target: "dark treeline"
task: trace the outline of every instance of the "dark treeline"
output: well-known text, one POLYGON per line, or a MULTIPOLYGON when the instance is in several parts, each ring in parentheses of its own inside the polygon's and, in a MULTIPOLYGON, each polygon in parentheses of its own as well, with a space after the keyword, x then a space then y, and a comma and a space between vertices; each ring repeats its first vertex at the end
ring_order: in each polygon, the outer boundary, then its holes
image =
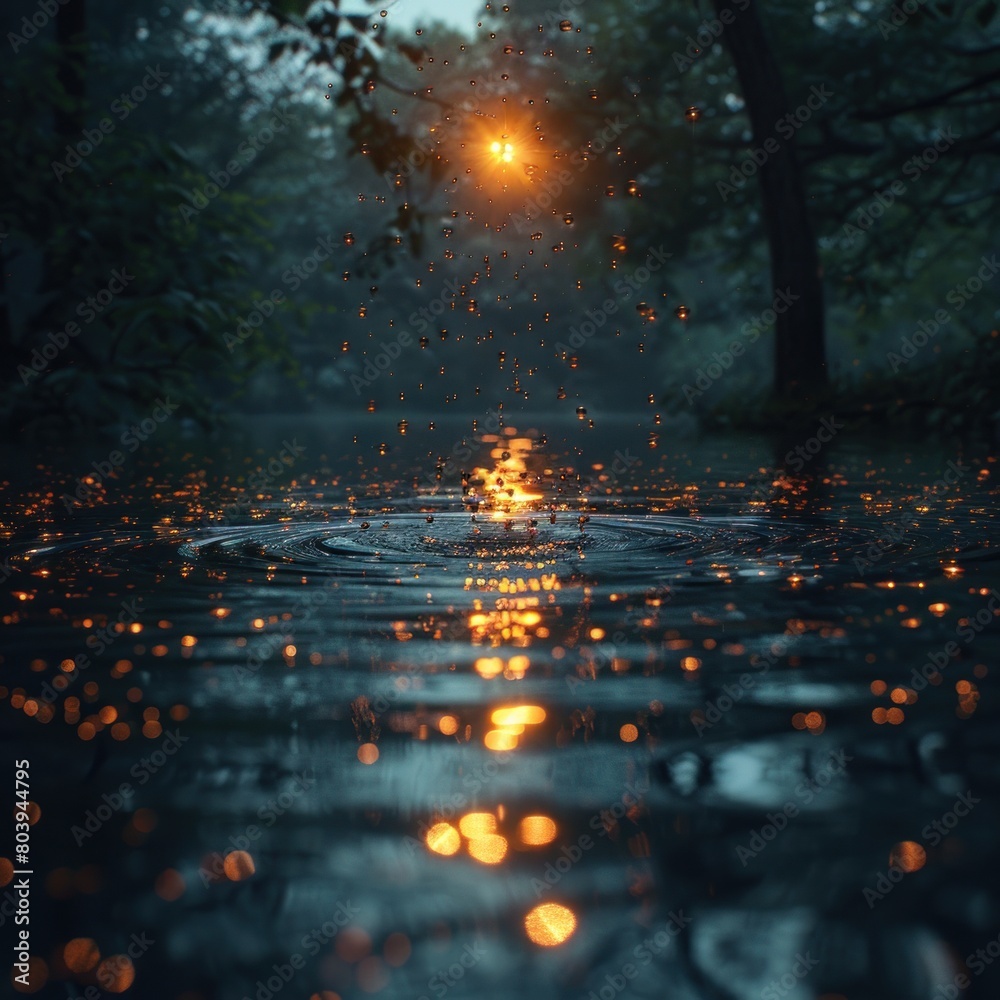
POLYGON ((206 425, 237 410, 364 409, 370 404, 484 409, 478 397, 639 407, 651 393, 667 412, 693 413, 706 422, 779 420, 788 412, 836 411, 859 420, 909 419, 927 427, 990 429, 1000 382, 994 256, 1000 120, 1000 20, 996 1, 886 5, 835 0, 813 7, 780 0, 715 0, 700 11, 679 2, 531 5, 486 10, 474 37, 437 25, 397 24, 395 11, 347 16, 333 3, 110 4, 101 0, 42 0, 6 13, 2 169, 0 304, 4 420, 12 428, 117 425, 171 395, 206 425))

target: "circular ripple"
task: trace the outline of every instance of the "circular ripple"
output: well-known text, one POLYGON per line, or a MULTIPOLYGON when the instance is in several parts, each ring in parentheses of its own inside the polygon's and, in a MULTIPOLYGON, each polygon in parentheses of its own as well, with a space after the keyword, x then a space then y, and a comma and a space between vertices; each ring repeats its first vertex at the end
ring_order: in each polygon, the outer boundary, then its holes
POLYGON ((869 534, 856 529, 777 522, 640 515, 620 516, 596 514, 581 524, 574 514, 560 514, 553 523, 543 514, 532 527, 524 516, 510 522, 481 518, 473 521, 467 513, 439 513, 429 523, 424 515, 395 514, 364 525, 356 520, 333 525, 287 524, 246 527, 199 537, 182 546, 181 555, 208 564, 292 572, 395 577, 430 568, 466 568, 471 564, 493 567, 525 560, 547 562, 604 574, 674 571, 686 575, 697 573, 753 572, 765 575, 805 560, 821 564, 836 561, 867 542, 869 534))

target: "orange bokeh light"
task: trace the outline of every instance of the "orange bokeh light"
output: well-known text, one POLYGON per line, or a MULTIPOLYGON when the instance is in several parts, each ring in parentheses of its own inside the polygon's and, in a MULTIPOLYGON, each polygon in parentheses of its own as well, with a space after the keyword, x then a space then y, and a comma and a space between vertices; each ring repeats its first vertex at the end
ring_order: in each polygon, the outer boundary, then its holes
POLYGON ((576 916, 568 907, 554 903, 544 903, 534 908, 525 916, 524 925, 528 936, 534 944, 544 947, 553 947, 563 943, 576 931, 576 916))

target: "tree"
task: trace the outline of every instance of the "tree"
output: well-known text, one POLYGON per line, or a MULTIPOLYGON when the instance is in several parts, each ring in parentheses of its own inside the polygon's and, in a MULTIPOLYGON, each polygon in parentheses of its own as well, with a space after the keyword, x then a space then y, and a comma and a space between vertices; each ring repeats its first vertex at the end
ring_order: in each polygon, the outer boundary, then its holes
POLYGON ((745 9, 734 13, 727 0, 713 0, 718 18, 733 18, 724 35, 738 73, 753 132, 754 146, 768 155, 758 171, 764 221, 770 249, 773 289, 786 290, 798 298, 775 320, 774 367, 774 392, 805 397, 826 385, 825 322, 822 281, 818 251, 807 206, 805 186, 796 151, 796 132, 779 138, 774 133, 775 124, 788 114, 789 105, 782 75, 758 13, 756 0, 748 0, 745 9))

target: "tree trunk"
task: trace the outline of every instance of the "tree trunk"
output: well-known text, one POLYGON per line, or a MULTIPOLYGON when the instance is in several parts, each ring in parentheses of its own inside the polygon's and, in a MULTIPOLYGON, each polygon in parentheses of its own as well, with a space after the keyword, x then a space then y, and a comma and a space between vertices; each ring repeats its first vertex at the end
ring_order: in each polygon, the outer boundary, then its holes
MULTIPOLYGON (((762 206, 770 252, 774 295, 781 291, 798 297, 775 322, 775 394, 807 398, 827 384, 825 349, 823 293, 817 245, 809 221, 802 174, 795 152, 795 133, 787 139, 775 127, 790 111, 780 72, 759 17, 757 0, 750 0, 746 10, 738 13, 723 32, 738 74, 754 136, 754 148, 761 148, 768 139, 780 144, 776 152, 771 153, 759 171, 762 206)), ((731 11, 731 0, 714 0, 715 12, 731 11)))

